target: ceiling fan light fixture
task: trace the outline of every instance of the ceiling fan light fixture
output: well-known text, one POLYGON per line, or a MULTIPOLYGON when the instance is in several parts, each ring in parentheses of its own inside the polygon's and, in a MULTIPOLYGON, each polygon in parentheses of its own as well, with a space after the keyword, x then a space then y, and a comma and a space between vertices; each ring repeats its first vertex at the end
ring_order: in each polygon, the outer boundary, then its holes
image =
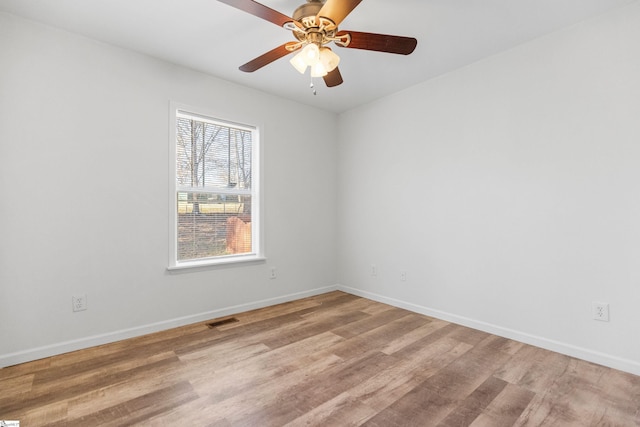
POLYGON ((303 52, 299 52, 289 61, 294 68, 299 72, 302 74, 304 74, 308 65, 307 64, 305 60, 303 52))
POLYGON ((309 66, 313 66, 319 61, 320 55, 320 50, 318 46, 314 43, 309 43, 302 49, 301 53, 305 62, 309 66))
POLYGON ((323 77, 327 75, 328 71, 322 63, 322 62, 318 61, 317 63, 312 66, 311 67, 311 77, 323 77))
POLYGON ((340 57, 329 48, 323 47, 320 51, 319 59, 322 64, 328 73, 329 72, 333 71, 338 65, 340 61, 340 57))

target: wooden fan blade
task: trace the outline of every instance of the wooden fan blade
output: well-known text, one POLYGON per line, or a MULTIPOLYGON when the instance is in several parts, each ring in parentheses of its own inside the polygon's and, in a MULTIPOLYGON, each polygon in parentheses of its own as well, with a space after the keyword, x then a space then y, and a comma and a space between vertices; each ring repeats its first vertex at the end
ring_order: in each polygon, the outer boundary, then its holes
POLYGON ((335 68, 334 70, 330 72, 326 75, 323 78, 327 87, 334 87, 339 85, 343 83, 343 81, 342 77, 338 68, 335 68))
POLYGON ((300 48, 300 46, 292 50, 287 49, 286 46, 292 44, 300 44, 295 42, 287 42, 258 57, 239 67, 240 70, 246 72, 253 72, 290 53, 300 48))
POLYGON ((319 22, 317 18, 322 17, 327 18, 334 22, 337 27, 344 19, 362 0, 327 0, 316 16, 316 22, 319 22))
POLYGON ((407 55, 413 52, 417 45, 417 41, 415 38, 400 36, 350 31, 339 31, 336 36, 342 36, 350 33, 351 41, 347 46, 342 46, 336 42, 337 46, 343 47, 368 50, 407 55))
POLYGON ((301 25, 291 18, 279 12, 252 0, 217 0, 226 4, 263 19, 282 27, 286 22, 294 22, 297 26, 301 25))

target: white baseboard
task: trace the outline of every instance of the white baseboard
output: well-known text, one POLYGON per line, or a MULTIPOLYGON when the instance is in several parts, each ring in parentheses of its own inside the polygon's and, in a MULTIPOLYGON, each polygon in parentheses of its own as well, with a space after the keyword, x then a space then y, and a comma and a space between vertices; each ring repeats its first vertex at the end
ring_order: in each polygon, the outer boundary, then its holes
POLYGON ((397 307, 421 314, 486 332, 499 336, 521 342, 580 359, 623 371, 636 375, 640 375, 640 362, 622 358, 613 355, 602 353, 587 349, 510 329, 422 306, 377 294, 345 286, 338 285, 338 290, 397 307))
POLYGON ((136 327, 78 339, 30 349, 18 352, 0 355, 0 368, 40 359, 69 352, 114 342, 199 322, 278 304, 317 295, 337 290, 337 285, 315 289, 247 303, 168 320, 136 327))

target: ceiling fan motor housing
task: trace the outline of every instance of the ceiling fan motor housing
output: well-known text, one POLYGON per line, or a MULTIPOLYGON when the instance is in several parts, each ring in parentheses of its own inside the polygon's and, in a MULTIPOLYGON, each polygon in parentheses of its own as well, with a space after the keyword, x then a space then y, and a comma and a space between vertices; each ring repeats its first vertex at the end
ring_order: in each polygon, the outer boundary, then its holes
POLYGON ((294 12, 292 17, 297 21, 301 22, 306 28, 310 27, 303 21, 307 21, 311 20, 313 22, 309 22, 310 26, 316 26, 315 22, 315 18, 318 13, 321 9, 324 4, 323 0, 307 0, 307 3, 303 4, 297 8, 294 12))
POLYGON ((324 0, 307 0, 307 2, 296 9, 293 14, 293 19, 301 23, 305 30, 301 31, 293 30, 292 33, 299 41, 307 43, 316 43, 319 47, 329 42, 334 38, 337 28, 334 22, 328 18, 322 17, 316 20, 318 14, 324 5, 324 0))

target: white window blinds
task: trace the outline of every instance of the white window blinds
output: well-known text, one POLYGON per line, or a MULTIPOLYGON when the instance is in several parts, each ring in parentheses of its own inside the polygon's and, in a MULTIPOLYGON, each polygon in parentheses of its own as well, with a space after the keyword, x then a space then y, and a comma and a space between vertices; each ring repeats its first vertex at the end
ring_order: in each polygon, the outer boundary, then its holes
POLYGON ((252 205, 255 197, 254 184, 254 154, 256 131, 254 127, 226 122, 189 112, 178 110, 175 116, 175 263, 257 254, 256 239, 257 218, 252 205))

